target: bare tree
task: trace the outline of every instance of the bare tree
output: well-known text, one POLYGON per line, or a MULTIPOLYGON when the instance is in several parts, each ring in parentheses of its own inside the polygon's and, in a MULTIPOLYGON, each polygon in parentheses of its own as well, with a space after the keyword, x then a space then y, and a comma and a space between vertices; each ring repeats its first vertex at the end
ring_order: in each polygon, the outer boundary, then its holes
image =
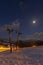
POLYGON ((7 31, 9 32, 9 37, 10 47, 10 51, 12 54, 12 35, 13 29, 9 27, 7 27, 7 31))
POLYGON ((18 36, 16 47, 16 50, 18 50, 19 43, 20 39, 21 32, 17 32, 19 31, 15 32, 19 35, 18 36))

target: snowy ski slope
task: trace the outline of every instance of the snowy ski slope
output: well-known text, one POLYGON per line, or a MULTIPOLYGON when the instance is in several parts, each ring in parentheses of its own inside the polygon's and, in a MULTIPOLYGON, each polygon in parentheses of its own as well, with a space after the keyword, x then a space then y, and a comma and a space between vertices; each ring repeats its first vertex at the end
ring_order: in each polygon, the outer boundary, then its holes
POLYGON ((13 53, 8 52, 10 51, 0 52, 0 65, 43 65, 43 46, 41 46, 32 48, 31 47, 29 48, 22 48, 17 51, 13 51, 13 53))

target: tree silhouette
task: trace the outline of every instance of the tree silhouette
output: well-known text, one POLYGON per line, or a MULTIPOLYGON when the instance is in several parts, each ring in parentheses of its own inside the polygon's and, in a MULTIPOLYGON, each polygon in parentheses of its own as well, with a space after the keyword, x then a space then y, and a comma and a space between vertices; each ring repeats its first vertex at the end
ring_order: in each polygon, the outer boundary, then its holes
POLYGON ((17 31, 15 32, 19 35, 18 36, 16 47, 16 50, 18 50, 20 38, 20 36, 22 33, 17 31))
POLYGON ((10 51, 12 54, 12 35, 13 29, 11 27, 7 27, 7 31, 9 32, 9 37, 10 47, 10 51))

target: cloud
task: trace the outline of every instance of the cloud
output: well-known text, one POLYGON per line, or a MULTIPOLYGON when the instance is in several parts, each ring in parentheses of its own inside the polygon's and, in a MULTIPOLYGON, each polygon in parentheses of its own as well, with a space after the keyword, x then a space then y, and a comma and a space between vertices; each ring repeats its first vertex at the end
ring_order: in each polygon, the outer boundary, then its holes
POLYGON ((12 23, 12 25, 13 29, 18 30, 19 30, 20 24, 18 19, 16 20, 12 23))
POLYGON ((22 9, 23 5, 23 1, 20 1, 19 4, 19 5, 22 9))
POLYGON ((25 40, 43 40, 43 32, 36 32, 38 33, 34 33, 33 35, 28 35, 22 38, 25 40))
POLYGON ((19 8, 21 12, 25 12, 24 11, 25 6, 23 1, 20 1, 19 4, 19 8))
POLYGON ((36 33, 32 35, 36 37, 37 36, 43 36, 43 32, 38 32, 40 33, 36 33))
POLYGON ((7 25, 9 24, 6 24, 2 26, 0 26, 0 32, 6 31, 8 27, 11 29, 15 30, 19 30, 19 28, 20 24, 18 19, 16 20, 11 24, 7 25))

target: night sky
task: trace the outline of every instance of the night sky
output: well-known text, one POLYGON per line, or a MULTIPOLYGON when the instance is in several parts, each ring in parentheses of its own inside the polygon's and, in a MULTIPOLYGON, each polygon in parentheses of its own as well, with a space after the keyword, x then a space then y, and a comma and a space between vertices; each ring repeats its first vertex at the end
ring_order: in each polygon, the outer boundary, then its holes
MULTIPOLYGON (((38 33, 43 32, 43 0, 0 0, 0 26, 7 24, 12 24, 12 22, 15 22, 13 21, 18 20, 19 24, 20 22, 20 27, 19 28, 20 32, 22 32, 21 38, 22 37, 23 38, 27 37, 28 39, 28 35, 33 35, 34 33, 38 33), (32 21, 34 21, 35 19, 36 23, 37 24, 33 24, 32 21)), ((2 32, 0 34, 1 37, 8 37, 8 32, 6 31, 2 32)), ((11 34, 13 34, 13 39, 17 38, 17 35, 15 31, 11 34)))

